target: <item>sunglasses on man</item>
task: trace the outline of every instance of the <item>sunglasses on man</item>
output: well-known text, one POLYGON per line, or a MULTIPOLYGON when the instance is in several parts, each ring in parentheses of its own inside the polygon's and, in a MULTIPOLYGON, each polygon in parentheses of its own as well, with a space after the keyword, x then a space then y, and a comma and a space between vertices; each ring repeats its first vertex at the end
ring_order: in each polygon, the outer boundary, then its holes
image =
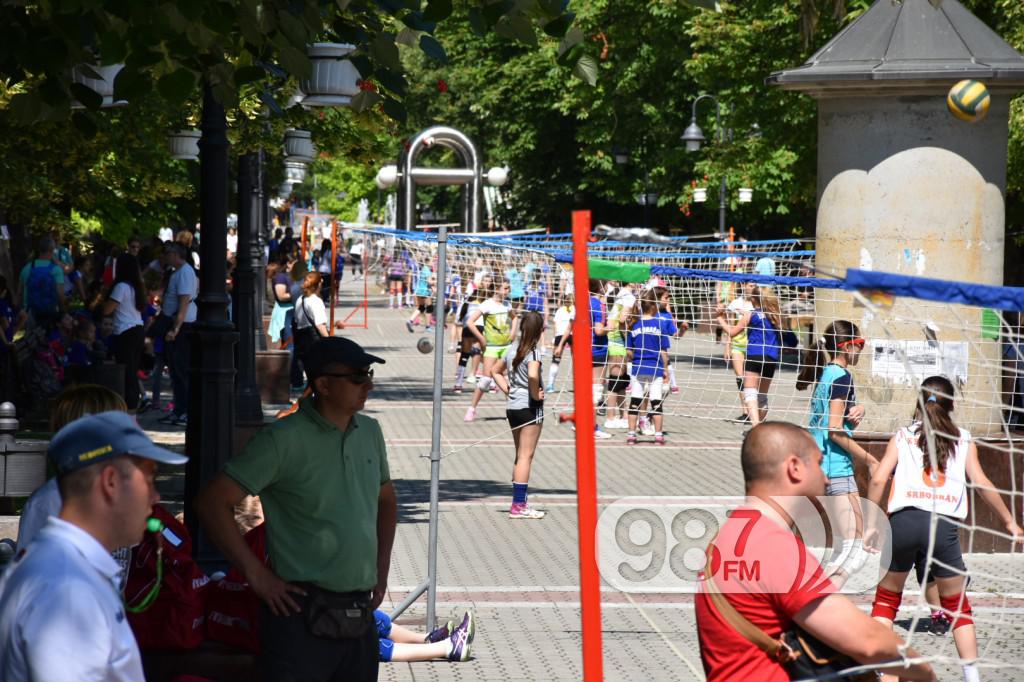
POLYGON ((358 372, 346 373, 334 373, 326 372, 322 375, 325 376, 342 379, 354 384, 355 385, 362 385, 374 379, 374 369, 370 369, 358 372))

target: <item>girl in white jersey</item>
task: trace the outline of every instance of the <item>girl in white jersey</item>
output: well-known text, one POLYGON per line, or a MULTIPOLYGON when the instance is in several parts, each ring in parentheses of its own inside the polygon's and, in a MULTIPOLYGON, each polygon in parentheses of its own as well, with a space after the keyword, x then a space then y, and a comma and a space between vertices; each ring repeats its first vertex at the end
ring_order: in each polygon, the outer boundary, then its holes
MULTIPOLYGON (((933 376, 923 382, 912 425, 897 432, 889 442, 884 457, 872 476, 868 491, 868 498, 877 505, 881 504, 885 487, 891 475, 892 481, 887 507, 892 538, 892 554, 887 572, 876 589, 872 616, 891 627, 901 602, 904 583, 919 554, 928 554, 932 514, 938 515, 930 565, 925 567, 937 584, 942 610, 950 616, 958 655, 963 661, 964 680, 974 682, 979 679, 975 660, 979 654, 971 607, 966 594, 966 571, 956 530, 968 515, 968 478, 979 494, 1000 518, 1007 532, 1019 542, 1024 541, 1024 532, 1016 523, 1001 497, 980 466, 977 448, 967 431, 957 427, 952 418, 954 386, 945 377, 933 376)), ((877 536, 877 529, 870 529, 865 535, 865 545, 877 536)))
POLYGON ((549 370, 548 384, 545 390, 550 393, 554 392, 555 381, 558 374, 563 351, 567 347, 572 348, 572 323, 575 317, 574 295, 570 292, 564 296, 562 304, 554 314, 554 322, 555 332, 553 358, 549 370))

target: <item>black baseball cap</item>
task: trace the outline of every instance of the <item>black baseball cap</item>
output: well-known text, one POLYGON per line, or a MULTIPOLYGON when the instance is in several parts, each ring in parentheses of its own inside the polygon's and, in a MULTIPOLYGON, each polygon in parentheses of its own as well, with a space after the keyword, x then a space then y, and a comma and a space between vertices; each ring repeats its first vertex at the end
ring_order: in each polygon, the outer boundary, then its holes
POLYGON ((183 464, 189 461, 187 457, 156 445, 127 413, 119 411, 110 411, 92 415, 87 415, 69 423, 56 434, 49 444, 48 455, 56 466, 59 474, 66 474, 96 463, 117 457, 129 455, 143 458, 166 464, 183 464))
POLYGON ((323 374, 328 365, 339 363, 355 369, 366 367, 372 364, 385 364, 385 360, 377 356, 365 352, 361 346, 350 339, 342 337, 328 337, 319 339, 310 346, 302 359, 307 378, 310 383, 323 374))

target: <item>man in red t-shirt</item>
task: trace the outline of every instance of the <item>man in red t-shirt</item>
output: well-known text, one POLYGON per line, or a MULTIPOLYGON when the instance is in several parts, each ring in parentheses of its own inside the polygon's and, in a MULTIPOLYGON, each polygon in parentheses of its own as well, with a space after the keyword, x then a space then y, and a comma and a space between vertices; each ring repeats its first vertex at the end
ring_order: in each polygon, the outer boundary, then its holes
MULTIPOLYGON (((755 426, 748 434, 740 451, 748 503, 731 514, 713 543, 709 570, 716 587, 737 612, 774 639, 796 624, 829 645, 864 664, 898 660, 900 639, 837 592, 835 587, 823 574, 819 562, 787 527, 802 500, 824 494, 825 479, 820 464, 823 455, 808 432, 799 427, 778 421, 755 426)), ((783 666, 737 632, 720 613, 703 590, 696 596, 695 609, 703 665, 709 682, 733 680, 787 681, 789 677, 783 666)), ((921 664, 886 670, 908 680, 935 680, 930 665, 921 664)), ((913 650, 907 650, 906 657, 918 656, 913 650)))

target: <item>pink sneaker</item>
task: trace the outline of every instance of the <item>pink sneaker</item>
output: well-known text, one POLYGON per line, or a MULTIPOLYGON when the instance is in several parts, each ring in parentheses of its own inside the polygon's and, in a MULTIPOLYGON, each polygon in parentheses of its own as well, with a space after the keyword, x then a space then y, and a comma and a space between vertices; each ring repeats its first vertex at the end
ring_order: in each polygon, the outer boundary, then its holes
POLYGON ((674 386, 670 388, 670 392, 673 394, 677 394, 681 391, 680 390, 678 386, 674 386))
POLYGON ((626 441, 627 445, 634 445, 638 443, 637 437, 635 433, 628 433, 626 441))
POLYGON ((666 444, 666 440, 664 436, 662 435, 655 435, 654 440, 655 444, 658 445, 664 445, 666 444))
POLYGON ((472 407, 469 407, 464 417, 464 422, 473 422, 475 419, 476 409, 472 407))
POLYGON ((527 504, 513 504, 510 509, 509 514, 509 519, 525 519, 536 520, 544 518, 546 512, 534 509, 527 504))
POLYGON ((453 392, 457 394, 461 394, 463 392, 463 388, 462 384, 455 384, 453 388, 453 392))

